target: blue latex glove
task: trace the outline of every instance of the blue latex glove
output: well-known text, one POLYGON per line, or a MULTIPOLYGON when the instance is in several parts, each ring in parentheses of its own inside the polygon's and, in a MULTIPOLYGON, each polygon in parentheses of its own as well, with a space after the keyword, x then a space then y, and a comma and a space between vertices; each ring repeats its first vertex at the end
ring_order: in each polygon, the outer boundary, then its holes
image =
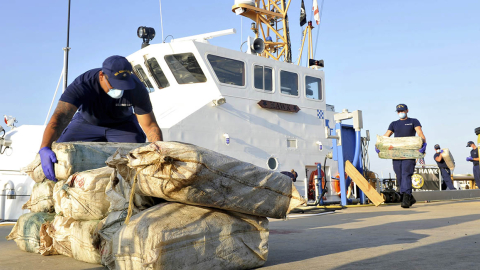
POLYGON ((472 157, 468 157, 467 156, 466 161, 473 161, 473 158, 472 157))
POLYGON ((423 143, 422 148, 419 149, 419 153, 420 152, 424 154, 426 150, 427 143, 423 143))
POLYGON ((40 149, 39 153, 40 155, 42 168, 45 175, 48 179, 56 182, 57 181, 55 177, 54 164, 52 163, 57 163, 57 159, 55 154, 51 149, 50 147, 44 147, 40 149))
POLYGON ((439 152, 440 154, 444 152, 445 151, 441 150, 439 152))
POLYGON ((378 155, 380 152, 380 151, 375 145, 375 150, 378 155))

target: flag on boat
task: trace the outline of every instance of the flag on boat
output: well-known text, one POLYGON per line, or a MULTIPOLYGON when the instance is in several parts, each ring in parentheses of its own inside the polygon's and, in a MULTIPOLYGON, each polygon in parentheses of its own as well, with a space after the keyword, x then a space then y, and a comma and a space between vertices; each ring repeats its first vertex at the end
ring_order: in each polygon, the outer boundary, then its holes
POLYGON ((318 6, 317 0, 313 0, 313 7, 312 9, 314 13, 314 18, 316 22, 317 25, 319 25, 320 21, 320 16, 318 6))
POLYGON ((307 20, 306 19, 306 15, 304 1, 302 0, 301 3, 300 20, 300 25, 301 27, 306 24, 307 20))
POLYGON ((420 158, 418 161, 419 164, 422 165, 423 169, 425 166, 424 167, 425 163, 425 162, 424 158, 420 158))

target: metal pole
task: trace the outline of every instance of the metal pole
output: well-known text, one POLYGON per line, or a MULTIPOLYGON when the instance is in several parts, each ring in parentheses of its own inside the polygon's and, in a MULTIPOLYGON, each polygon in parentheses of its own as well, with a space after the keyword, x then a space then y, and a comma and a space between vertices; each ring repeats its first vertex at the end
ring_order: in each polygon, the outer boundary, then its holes
POLYGON ((162 38, 162 42, 164 41, 164 37, 163 26, 163 17, 161 4, 161 0, 159 0, 160 13, 161 25, 162 38))
POLYGON ((70 21, 70 8, 71 0, 69 0, 68 3, 68 14, 67 33, 67 43, 65 48, 64 49, 64 74, 63 78, 64 78, 63 90, 64 92, 67 87, 68 71, 68 57, 70 48, 69 45, 69 39, 70 21))

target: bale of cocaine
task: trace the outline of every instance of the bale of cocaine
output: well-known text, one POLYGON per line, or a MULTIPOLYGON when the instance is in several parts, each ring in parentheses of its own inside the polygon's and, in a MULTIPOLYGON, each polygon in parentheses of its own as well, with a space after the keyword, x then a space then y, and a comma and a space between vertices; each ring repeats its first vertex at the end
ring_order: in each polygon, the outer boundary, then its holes
POLYGON ((290 210, 305 203, 288 176, 262 168, 198 146, 176 142, 163 142, 159 141, 144 147, 140 147, 132 151, 127 155, 129 167, 136 169, 136 192, 142 195, 151 196, 182 203, 216 208, 259 216, 277 218, 284 218, 290 210))
POLYGON ((53 220, 55 216, 55 213, 45 213, 41 212, 37 213, 29 213, 21 215, 10 233, 6 238, 8 240, 14 240, 19 248, 24 251, 35 253, 39 253, 40 243, 40 231, 42 224, 53 220))
POLYGON ((449 150, 448 148, 442 148, 443 152, 441 153, 442 157, 445 162, 447 166, 450 170, 454 170, 455 166, 455 164, 453 156, 449 150))
MULTIPOLYGON (((52 151, 55 152, 58 162, 54 164, 55 174, 57 180, 66 180, 73 174, 77 172, 82 172, 88 170, 100 168, 105 166, 105 162, 109 156, 113 154, 119 147, 131 150, 147 144, 135 143, 86 142, 70 142, 66 143, 52 143, 52 151)), ((36 182, 41 182, 46 179, 41 166, 41 162, 39 154, 37 154, 34 161, 24 168, 21 169, 26 173, 36 182)))
MULTIPOLYGON (((131 149, 119 148, 114 154, 107 159, 106 164, 115 169, 111 179, 106 188, 105 193, 110 204, 109 212, 124 211, 122 210, 128 209, 132 186, 134 177, 137 171, 127 166, 128 162, 127 155, 131 149)), ((134 194, 133 201, 133 206, 136 212, 142 211, 158 203, 159 199, 158 200, 152 197, 147 196, 143 196, 139 194, 134 194)))
POLYGON ((53 213, 55 212, 53 196, 53 190, 56 183, 47 179, 42 182, 34 184, 31 195, 29 199, 22 207, 22 209, 27 209, 33 212, 46 212, 53 213))
POLYGON ((59 181, 55 187, 54 195, 56 203, 56 212, 61 215, 66 217, 70 217, 76 220, 102 220, 107 214, 110 204, 105 193, 106 188, 115 169, 108 167, 102 167, 102 168, 90 170, 73 174, 66 182, 59 181))
POLYGON ((381 136, 377 135, 377 141, 375 145, 381 152, 377 155, 383 159, 414 159, 422 158, 426 155, 418 151, 423 146, 423 139, 417 136, 405 137, 391 137, 381 136))
POLYGON ((250 269, 262 266, 268 258, 268 222, 267 218, 203 207, 167 202, 150 208, 133 216, 129 224, 124 226, 113 236, 113 250, 115 257, 116 270, 153 269, 171 270, 216 269, 250 269))
POLYGON ((101 263, 101 256, 99 251, 93 244, 93 238, 94 232, 100 220, 77 221, 71 218, 59 216, 56 216, 53 222, 52 221, 45 230, 46 236, 42 234, 42 238, 45 239, 41 244, 42 250, 47 252, 40 253, 43 255, 48 255, 61 254, 85 262, 99 264, 101 263))

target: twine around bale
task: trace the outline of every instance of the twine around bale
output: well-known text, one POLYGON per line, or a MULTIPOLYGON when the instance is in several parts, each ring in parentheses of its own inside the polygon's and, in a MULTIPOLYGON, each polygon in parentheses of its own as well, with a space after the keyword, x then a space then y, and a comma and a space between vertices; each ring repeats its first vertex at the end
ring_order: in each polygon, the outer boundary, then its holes
MULTIPOLYGON (((134 202, 135 196, 135 189, 136 185, 138 182, 138 177, 137 177, 140 172, 148 166, 145 166, 144 168, 138 169, 134 177, 134 179, 131 190, 128 209, 127 216, 125 220, 125 223, 127 226, 133 213, 134 202)), ((156 171, 164 166, 165 162, 168 166, 169 164, 168 170, 169 180, 172 180, 172 176, 173 172, 172 168, 177 169, 172 162, 176 161, 172 157, 166 156, 163 161, 153 165, 153 166, 158 167, 153 171, 156 171)))

